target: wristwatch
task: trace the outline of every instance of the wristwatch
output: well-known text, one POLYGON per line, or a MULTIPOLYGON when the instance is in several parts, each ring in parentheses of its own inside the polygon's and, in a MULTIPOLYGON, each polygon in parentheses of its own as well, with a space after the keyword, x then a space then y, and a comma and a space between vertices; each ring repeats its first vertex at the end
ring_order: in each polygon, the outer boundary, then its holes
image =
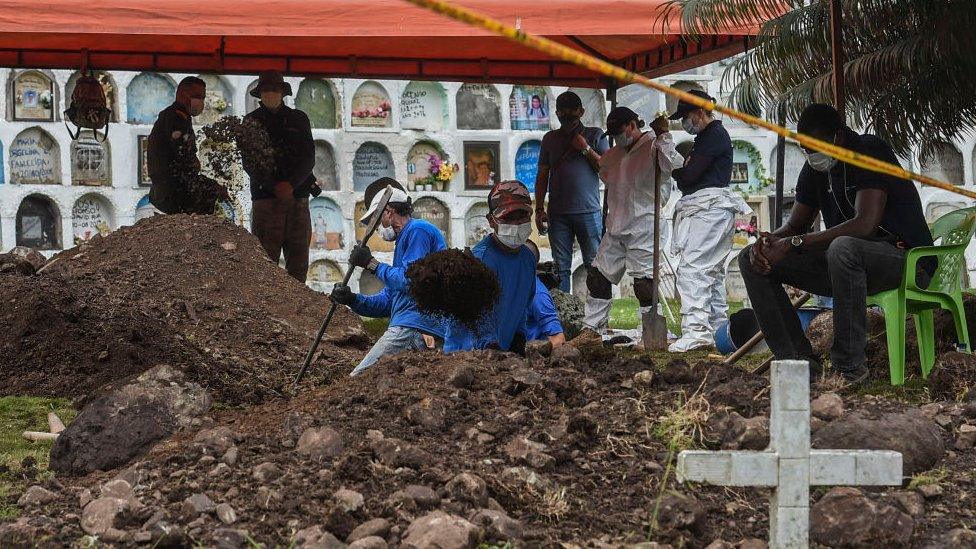
POLYGON ((377 269, 379 265, 379 263, 375 258, 371 258, 369 262, 366 267, 366 271, 367 270, 372 273, 375 274, 377 269))
POLYGON ((587 148, 581 151, 581 155, 585 157, 593 149, 589 146, 587 146, 587 148))
POLYGON ((804 240, 801 235, 795 235, 790 238, 790 243, 793 249, 798 252, 802 252, 802 248, 804 240))

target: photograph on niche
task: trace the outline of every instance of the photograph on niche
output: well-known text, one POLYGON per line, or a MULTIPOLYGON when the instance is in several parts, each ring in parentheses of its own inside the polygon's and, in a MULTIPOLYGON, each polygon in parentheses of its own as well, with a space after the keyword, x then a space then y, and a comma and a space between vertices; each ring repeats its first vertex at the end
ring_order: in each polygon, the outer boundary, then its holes
POLYGON ((465 190, 489 190, 493 184, 499 180, 500 168, 500 142, 465 141, 463 146, 465 170, 465 190))

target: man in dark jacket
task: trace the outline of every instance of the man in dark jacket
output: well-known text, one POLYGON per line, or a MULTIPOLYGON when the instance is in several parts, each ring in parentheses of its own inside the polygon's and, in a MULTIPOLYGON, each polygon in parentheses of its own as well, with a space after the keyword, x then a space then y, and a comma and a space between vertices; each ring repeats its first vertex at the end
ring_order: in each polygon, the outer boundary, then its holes
POLYGON ((277 71, 268 71, 261 74, 257 85, 250 95, 261 99, 259 107, 245 116, 263 125, 267 132, 274 151, 275 167, 271 175, 249 171, 252 202, 252 232, 260 241, 271 259, 276 263, 283 252, 288 273, 301 282, 305 282, 308 268, 311 227, 309 208, 309 198, 316 183, 312 172, 314 164, 314 147, 309 119, 304 112, 285 106, 283 96, 292 95, 291 87, 277 71))
POLYGON ((205 82, 199 78, 190 76, 183 79, 178 86, 174 103, 160 112, 148 139, 147 161, 149 174, 152 184, 150 191, 150 201, 159 210, 166 214, 187 213, 209 213, 207 212, 193 212, 189 192, 185 185, 186 179, 180 175, 187 171, 199 174, 200 166, 196 154, 196 142, 191 117, 199 115, 203 111, 206 86, 205 82))

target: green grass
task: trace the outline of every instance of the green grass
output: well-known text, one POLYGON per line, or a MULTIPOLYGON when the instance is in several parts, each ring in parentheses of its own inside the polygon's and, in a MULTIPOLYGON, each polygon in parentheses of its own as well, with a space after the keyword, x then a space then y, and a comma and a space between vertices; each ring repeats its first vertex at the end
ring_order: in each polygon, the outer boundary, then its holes
MULTIPOLYGON (((610 328, 625 330, 638 328, 640 324, 638 309, 638 300, 635 298, 622 298, 613 300, 610 315, 609 324, 610 328)), ((668 329, 675 334, 680 334, 680 301, 676 299, 668 299, 668 304, 676 318, 677 322, 668 321, 668 329)), ((742 308, 742 302, 729 302, 729 314, 736 312, 742 308)))
POLYGON ((20 513, 15 504, 9 502, 10 495, 19 493, 31 482, 21 474, 21 464, 28 456, 33 458, 38 462, 36 466, 42 479, 50 474, 48 470, 50 442, 32 442, 23 438, 22 433, 27 430, 48 432, 47 413, 53 410, 67 424, 75 417, 76 411, 71 407, 69 399, 57 399, 30 397, 0 397, 0 465, 4 468, 0 474, 0 520, 15 518, 20 513))

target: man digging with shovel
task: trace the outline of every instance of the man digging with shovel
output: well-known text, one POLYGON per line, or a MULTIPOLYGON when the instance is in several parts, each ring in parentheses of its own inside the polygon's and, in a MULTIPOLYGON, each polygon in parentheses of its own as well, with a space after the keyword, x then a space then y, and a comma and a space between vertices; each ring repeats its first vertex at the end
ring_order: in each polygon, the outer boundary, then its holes
POLYGON ((393 188, 389 201, 382 213, 378 233, 383 240, 396 242, 392 265, 378 262, 364 243, 354 247, 349 256, 349 266, 358 266, 376 275, 385 285, 383 290, 373 295, 354 294, 346 284, 335 285, 330 298, 337 303, 350 306, 357 314, 372 317, 390 317, 389 327, 350 375, 356 376, 371 366, 383 356, 410 350, 423 350, 433 347, 433 336, 443 339, 446 334, 441 322, 420 313, 407 290, 408 281, 405 273, 410 264, 430 254, 447 248, 440 230, 425 220, 412 218, 412 202, 398 182, 389 178, 382 178, 371 184, 364 194, 369 201, 369 207, 361 220, 365 225, 377 209, 385 188, 389 185, 393 188))
MULTIPOLYGON (((588 293, 585 306, 584 330, 570 343, 580 348, 602 344, 602 334, 607 328, 612 296, 612 284, 618 284, 626 271, 634 278, 634 291, 639 303, 644 337, 648 337, 652 328, 660 328, 666 342, 666 326, 656 309, 654 260, 656 239, 656 212, 670 195, 670 177, 673 167, 682 165, 682 156, 676 151, 666 118, 658 117, 652 124, 653 132, 643 131, 644 123, 635 112, 626 107, 617 107, 610 112, 607 119, 607 134, 613 136, 615 145, 600 160, 600 176, 607 186, 608 213, 605 233, 593 264, 588 271, 586 281, 588 293), (656 317, 662 321, 653 326, 656 317)), ((650 342, 642 341, 645 347, 651 347, 650 342)))

